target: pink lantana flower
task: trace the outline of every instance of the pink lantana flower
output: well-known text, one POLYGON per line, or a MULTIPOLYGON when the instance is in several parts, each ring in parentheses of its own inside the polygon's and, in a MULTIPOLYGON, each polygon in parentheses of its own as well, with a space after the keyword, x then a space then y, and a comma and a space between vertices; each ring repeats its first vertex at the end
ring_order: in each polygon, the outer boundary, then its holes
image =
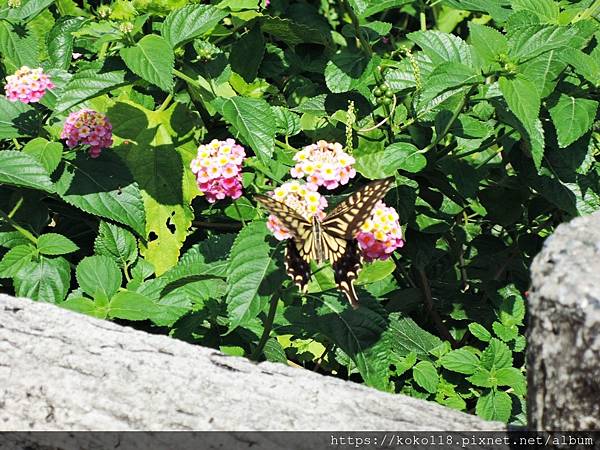
POLYGON ((371 216, 362 226, 356 237, 364 257, 368 261, 372 261, 378 259, 384 260, 388 258, 395 249, 403 247, 404 242, 398 214, 393 208, 387 207, 384 203, 380 201, 373 210, 371 216))
POLYGON ((353 167, 355 160, 352 156, 343 151, 342 145, 338 143, 331 143, 321 140, 316 143, 305 147, 294 155, 295 166, 291 170, 291 176, 295 178, 305 178, 307 183, 315 185, 316 187, 323 186, 330 190, 334 189, 341 185, 345 185, 356 175, 356 171, 353 167))
POLYGON ((5 90, 7 98, 12 102, 19 101, 23 103, 30 103, 37 102, 43 97, 47 90, 54 88, 55 86, 47 75, 43 73, 43 68, 32 69, 24 65, 12 75, 6 76, 6 81, 5 90))
POLYGON ((208 201, 212 203, 227 197, 234 199, 239 198, 242 194, 242 182, 241 169, 245 154, 244 148, 233 139, 229 139, 222 141, 214 139, 208 144, 201 144, 198 149, 197 157, 192 161, 190 166, 192 171, 196 177, 198 187, 206 196, 208 201))
POLYGON ((110 147, 113 143, 112 136, 112 125, 106 116, 99 112, 89 109, 83 109, 72 113, 66 119, 61 135, 61 139, 66 139, 67 145, 72 148, 78 145, 90 145, 89 154, 92 158, 97 158, 100 154, 102 149, 110 147))

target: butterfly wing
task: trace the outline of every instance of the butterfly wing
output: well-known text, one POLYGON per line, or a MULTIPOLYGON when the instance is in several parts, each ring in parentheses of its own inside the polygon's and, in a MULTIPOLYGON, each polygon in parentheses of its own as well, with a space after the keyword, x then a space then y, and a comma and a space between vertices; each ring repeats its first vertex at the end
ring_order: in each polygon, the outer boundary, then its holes
POLYGON ((376 205, 386 194, 392 186, 394 181, 393 176, 386 179, 374 181, 368 184, 351 195, 327 214, 322 224, 325 232, 346 239, 353 239, 360 228, 368 218, 376 205))
MULTIPOLYGON (((353 239, 346 242, 344 252, 340 257, 335 260, 332 259, 332 265, 334 272, 334 278, 339 290, 343 292, 354 309, 358 308, 359 304, 357 295, 353 283, 358 276, 362 263, 362 256, 357 241, 353 239)), ((338 240, 339 238, 332 237, 338 240)))
POLYGON ((310 232, 312 227, 312 224, 293 209, 289 207, 285 204, 270 197, 261 194, 257 194, 253 197, 264 205, 269 212, 277 217, 279 220, 292 235, 300 242, 302 242, 310 232))
POLYGON ((287 273, 300 290, 303 293, 310 279, 311 271, 309 262, 300 255, 297 242, 293 239, 289 239, 286 248, 284 261, 287 273))

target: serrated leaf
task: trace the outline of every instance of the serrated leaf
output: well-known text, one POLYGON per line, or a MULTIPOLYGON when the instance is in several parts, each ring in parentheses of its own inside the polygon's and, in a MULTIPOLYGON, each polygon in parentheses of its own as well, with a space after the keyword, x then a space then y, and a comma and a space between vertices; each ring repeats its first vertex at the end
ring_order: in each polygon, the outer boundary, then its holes
POLYGON ((512 357, 512 353, 507 345, 503 342, 496 338, 492 338, 489 343, 488 347, 482 352, 481 359, 481 366, 488 370, 504 368, 512 366, 513 359, 512 357))
POLYGON ((284 349, 277 339, 273 338, 269 338, 265 344, 263 352, 267 361, 280 363, 287 364, 287 357, 284 349))
POLYGON ((417 173, 424 169, 427 163, 426 157, 421 153, 419 149, 412 144, 404 142, 399 142, 390 145, 383 149, 379 148, 369 148, 365 147, 357 149, 354 153, 356 161, 355 168, 359 173, 367 178, 374 180, 388 177, 396 174, 398 170, 402 170, 413 173, 417 173))
POLYGON ((553 0, 512 0, 512 6, 515 11, 525 11, 531 14, 534 14, 547 23, 555 23, 557 22, 560 11, 558 4, 553 0))
POLYGON ((265 241, 268 234, 268 230, 263 222, 254 222, 243 228, 238 235, 232 247, 227 275, 228 292, 226 299, 229 321, 228 330, 232 331, 239 326, 243 326, 256 317, 265 305, 264 299, 259 295, 259 289, 267 276, 273 264, 275 250, 265 241))
POLYGON ((478 400, 476 406, 476 414, 480 417, 486 420, 492 420, 504 422, 508 421, 510 417, 512 406, 512 402, 510 396, 506 393, 501 391, 491 390, 482 395, 478 400))
POLYGON ((80 248, 67 237, 57 233, 47 233, 38 237, 37 244, 38 250, 41 254, 50 255, 61 255, 71 253, 76 251, 80 248))
POLYGON ((276 132, 285 136, 293 136, 297 134, 301 131, 300 119, 297 114, 284 107, 278 106, 274 106, 271 108, 276 120, 276 132))
POLYGON ((455 62, 464 64, 468 66, 472 65, 472 59, 471 50, 467 43, 463 41, 460 37, 451 34, 433 30, 420 31, 409 33, 406 37, 421 47, 435 65, 445 62, 455 62))
POLYGON ((80 287, 84 292, 93 297, 98 293, 102 294, 109 298, 113 296, 121 286, 122 282, 122 275, 116 263, 110 258, 106 256, 96 255, 84 258, 77 266, 76 271, 76 277, 80 287))
POLYGON ((469 382, 476 386, 481 387, 492 387, 496 385, 495 380, 492 375, 486 368, 478 367, 473 375, 466 378, 469 382))
POLYGON ((516 338, 518 334, 518 329, 516 325, 508 326, 496 321, 492 325, 495 334, 504 342, 508 342, 516 338))
POLYGON ((145 296, 136 292, 126 291, 120 291, 112 297, 108 306, 108 316, 111 318, 116 318, 130 320, 134 321, 139 320, 144 320, 149 319, 157 312, 158 308, 152 300, 145 296))
POLYGON ((123 161, 112 151, 104 150, 99 158, 93 159, 80 152, 73 161, 66 161, 61 174, 56 183, 56 190, 65 201, 87 212, 101 216, 129 226, 143 236, 145 227, 145 213, 140 191, 123 161))
POLYGON ((550 95, 556 86, 558 77, 566 67, 566 63, 560 59, 560 51, 551 50, 520 65, 520 73, 534 84, 539 92, 540 98, 544 98, 550 95))
POLYGON ((255 26, 248 32, 235 41, 231 48, 229 59, 232 70, 241 76, 247 83, 251 83, 256 78, 265 53, 265 41, 261 30, 259 26, 255 26))
POLYGON ((471 333, 478 339, 485 342, 489 342, 492 337, 490 332, 481 325, 477 323, 473 322, 468 327, 471 333))
POLYGON ((525 395, 526 391, 526 382, 525 378, 523 374, 519 369, 512 367, 508 367, 506 368, 499 369, 495 372, 496 382, 498 386, 507 386, 512 387, 517 395, 525 395))
POLYGON ((33 67, 38 67, 38 45, 36 37, 28 27, 21 23, 12 23, 4 20, 0 20, 0 52, 13 66, 11 72, 24 66, 33 67))
POLYGON ((52 303, 60 303, 66 296, 70 286, 71 274, 71 270, 68 261, 61 257, 53 258, 47 258, 41 255, 38 261, 33 261, 24 266, 14 278, 15 295, 52 303))
POLYGON ((509 51, 510 56, 520 61, 529 60, 541 54, 551 50, 556 50, 562 47, 570 46, 572 40, 576 33, 574 29, 560 26, 536 25, 532 25, 517 28, 508 35, 509 51))
POLYGON ((540 169, 544 151, 545 142, 543 129, 539 117, 541 102, 537 89, 534 84, 520 76, 511 79, 501 77, 499 81, 499 86, 511 112, 515 115, 522 125, 528 142, 530 147, 532 157, 537 168, 540 169))
POLYGON ((48 174, 52 174, 55 171, 59 164, 62 156, 63 147, 61 143, 57 142, 50 142, 43 138, 39 137, 31 140, 23 147, 23 152, 32 156, 35 157, 46 170, 48 174))
POLYGON ((35 253, 35 248, 29 244, 21 244, 23 245, 18 245, 12 248, 5 254, 0 262, 0 278, 9 278, 15 276, 24 267, 29 263, 30 263, 35 253))
POLYGON ((104 314, 101 314, 98 310, 95 302, 88 298, 82 297, 72 297, 74 298, 69 298, 65 301, 59 304, 60 307, 73 311, 95 317, 104 318, 104 314))
POLYGON ((61 94, 56 104, 54 113, 61 113, 85 101, 113 90, 128 83, 125 78, 127 72, 122 64, 112 59, 106 59, 108 60, 89 63, 83 66, 76 72, 63 89, 61 94))
POLYGON ((174 48, 179 46, 210 31, 223 19, 227 16, 227 12, 210 5, 204 5, 197 4, 193 5, 187 5, 182 8, 173 11, 167 16, 162 25, 161 33, 165 40, 174 48))
POLYGON ((52 193, 55 189, 48 173, 36 158, 20 151, 5 150, 0 152, 0 183, 24 187, 41 190, 52 193))
POLYGON ((418 110, 422 109, 422 105, 430 103, 441 94, 449 90, 458 88, 483 82, 483 78, 480 73, 463 64, 455 62, 447 62, 438 65, 427 77, 423 84, 424 86, 418 99, 418 110))
POLYGON ((39 115, 30 105, 22 103, 18 101, 14 102, 9 101, 5 96, 0 96, 0 139, 7 139, 25 136, 32 136, 38 133, 39 125, 39 115))
POLYGON ((413 374, 415 382, 421 387, 427 391, 434 394, 437 390, 437 386, 439 381, 439 377, 436 369, 431 362, 427 361, 422 361, 413 366, 413 374))
POLYGON ((94 245, 94 249, 97 254, 110 257, 122 267, 132 264, 137 259, 137 245, 135 237, 127 230, 118 226, 104 221, 100 221, 98 232, 94 245))
POLYGON ((560 58, 574 68, 577 73, 596 86, 600 85, 600 62, 598 62, 596 58, 577 49, 570 48, 560 52, 560 58))
POLYGON ((491 27, 479 24, 473 22, 469 22, 470 38, 472 44, 479 55, 489 62, 496 61, 500 55, 508 53, 508 43, 506 37, 497 30, 491 27))
POLYGON ((576 141, 588 131, 594 123, 598 106, 598 101, 585 98, 576 98, 566 94, 561 93, 559 98, 553 106, 549 108, 549 112, 556 130, 560 148, 566 147, 576 141))
POLYGON ((276 120, 269 104, 264 99, 255 99, 238 97, 234 97, 225 101, 222 106, 222 114, 224 119, 232 126, 236 136, 240 138, 253 149, 256 155, 261 159, 263 163, 267 164, 273 154, 274 148, 274 138, 276 131, 276 120))
POLYGON ((72 33, 80 29, 87 20, 83 17, 79 17, 61 16, 56 22, 48 34, 46 40, 47 42, 49 61, 52 67, 67 70, 72 59, 73 47, 73 42, 74 38, 72 33))
POLYGON ((264 33, 267 33, 291 46, 306 43, 313 43, 326 45, 330 40, 328 36, 322 33, 322 31, 303 23, 298 23, 286 18, 271 16, 265 16, 261 18, 261 28, 264 33))
POLYGON ((460 349, 454 350, 444 355, 439 361, 442 366, 443 367, 454 372, 465 374, 474 374, 479 366, 479 358, 473 353, 466 349, 462 348, 460 349))
POLYGON ((325 81, 330 91, 334 93, 341 93, 351 91, 368 82, 368 79, 373 76, 373 70, 375 63, 375 58, 358 51, 347 48, 344 48, 335 54, 325 67, 325 81))
POLYGON ((56 0, 22 0, 20 6, 16 8, 11 8, 8 13, 7 17, 11 19, 24 20, 31 19, 33 18, 53 3, 56 0))
POLYGON ((132 47, 128 47, 120 49, 120 55, 130 70, 145 80, 157 86, 167 92, 171 92, 173 88, 173 79, 174 57, 173 49, 165 39, 159 36, 150 34, 145 36, 132 47))

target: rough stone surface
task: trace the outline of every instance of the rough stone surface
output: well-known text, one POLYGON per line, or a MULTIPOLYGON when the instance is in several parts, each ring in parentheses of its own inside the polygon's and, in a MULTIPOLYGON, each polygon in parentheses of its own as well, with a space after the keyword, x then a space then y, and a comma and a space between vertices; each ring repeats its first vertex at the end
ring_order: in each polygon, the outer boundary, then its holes
POLYGON ((266 363, 256 364, 242 358, 226 356, 217 351, 193 345, 164 336, 153 335, 74 313, 51 305, 0 295, 0 430, 314 430, 505 430, 503 423, 491 422, 428 402, 400 395, 391 395, 353 383, 280 364, 266 363))
POLYGON ((546 242, 544 247, 532 265, 532 288, 529 295, 528 354, 528 414, 529 428, 544 430, 600 430, 600 214, 592 214, 559 226, 556 231, 546 242))

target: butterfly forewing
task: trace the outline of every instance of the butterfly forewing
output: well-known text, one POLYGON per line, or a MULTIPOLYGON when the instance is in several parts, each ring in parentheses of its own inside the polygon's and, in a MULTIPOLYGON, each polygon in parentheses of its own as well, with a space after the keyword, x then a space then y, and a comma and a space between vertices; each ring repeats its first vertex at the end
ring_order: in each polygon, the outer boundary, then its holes
POLYGON ((391 177, 386 179, 372 182, 352 194, 329 213, 327 215, 323 221, 322 225, 324 230, 328 233, 346 239, 353 239, 360 228, 369 217, 377 203, 384 197, 393 184, 394 179, 391 177))
POLYGON ((303 242, 309 234, 311 230, 312 224, 293 209, 289 207, 285 204, 270 197, 256 193, 255 198, 263 204, 267 208, 269 212, 275 215, 282 223, 285 227, 299 242, 303 242))

